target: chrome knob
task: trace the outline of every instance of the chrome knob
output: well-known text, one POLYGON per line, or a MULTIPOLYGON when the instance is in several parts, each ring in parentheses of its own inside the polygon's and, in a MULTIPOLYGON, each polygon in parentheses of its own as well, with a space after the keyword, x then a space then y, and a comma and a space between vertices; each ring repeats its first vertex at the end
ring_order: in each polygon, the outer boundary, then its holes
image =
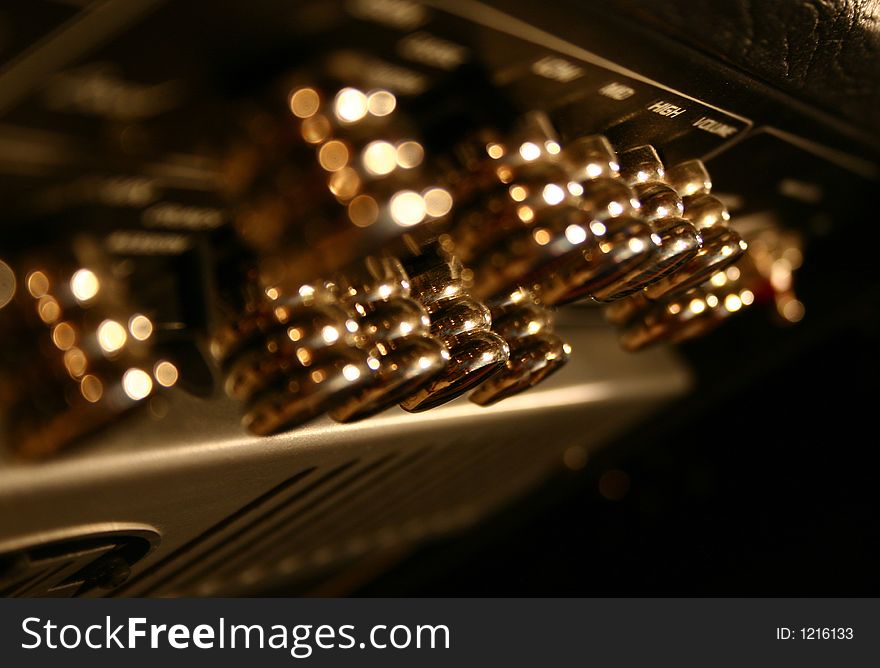
POLYGON ((797 234, 783 231, 773 225, 749 231, 749 248, 740 260, 714 273, 708 281, 686 291, 667 294, 655 302, 642 293, 611 306, 605 311, 610 321, 622 326, 621 340, 623 347, 629 350, 637 350, 659 342, 679 342, 707 333, 732 316, 756 303, 774 303, 779 316, 786 322, 795 322, 803 317, 803 306, 792 291, 792 272, 801 262, 800 238, 797 234))
POLYGON ((715 275, 724 277, 723 283, 719 280, 709 281, 687 291, 674 294, 658 302, 652 302, 624 327, 621 334, 621 344, 626 350, 635 351, 659 342, 678 343, 707 333, 754 300, 756 274, 753 261, 747 257, 738 263, 732 279, 723 271, 715 275))
POLYGON ((684 211, 682 199, 672 187, 657 179, 663 178, 665 170, 655 150, 649 146, 642 146, 625 152, 620 155, 623 178, 628 180, 635 191, 640 204, 639 213, 651 228, 654 245, 651 249, 651 256, 628 272, 617 281, 594 291, 592 297, 599 301, 616 301, 645 287, 674 271, 696 255, 700 251, 701 240, 692 223, 680 217, 684 211))
POLYGON ((450 356, 446 370, 400 404, 406 411, 417 412, 433 408, 460 396, 499 371, 508 360, 509 348, 506 341, 491 330, 491 313, 485 305, 470 297, 462 282, 462 266, 456 259, 446 257, 436 243, 422 248, 417 256, 407 260, 405 265, 411 277, 412 296, 424 305, 430 316, 432 334, 445 344, 450 356))
POLYGON ((619 177, 620 165, 606 138, 599 136, 583 137, 563 149, 561 161, 566 167, 569 182, 568 189, 576 198, 576 209, 568 215, 557 217, 555 228, 545 243, 558 249, 558 256, 524 280, 543 304, 559 305, 611 291, 627 274, 650 258, 657 243, 651 229, 639 215, 640 204, 632 187, 619 177))
MULTIPOLYGON (((253 311, 271 313, 271 318, 260 321, 262 325, 249 342, 233 348, 236 352, 222 362, 227 370, 226 392, 246 403, 242 425, 257 435, 267 435, 298 426, 340 405, 347 396, 365 385, 378 361, 360 348, 356 336, 358 324, 338 302, 330 285, 323 284, 307 284, 288 294, 273 288, 267 302, 253 311)), ((256 331, 250 327, 241 329, 256 331)))
POLYGON ((564 366, 572 348, 553 332, 553 313, 537 303, 533 294, 521 288, 510 293, 499 296, 488 302, 492 317, 493 330, 507 342, 510 349, 510 355, 503 369, 488 378, 469 396, 470 400, 478 405, 487 406, 519 393, 541 382, 564 366))
POLYGON ((699 250, 692 258, 671 274, 647 287, 646 294, 650 299, 657 299, 666 294, 684 291, 705 281, 713 274, 736 261, 746 251, 747 245, 737 232, 726 225, 729 215, 722 202, 710 194, 712 183, 705 166, 697 159, 672 167, 667 174, 668 181, 682 197, 684 206, 683 218, 691 221, 699 233, 701 241, 699 250))
POLYGON ((347 306, 358 324, 359 347, 369 350, 368 364, 372 372, 367 383, 345 399, 340 406, 331 411, 330 416, 341 422, 350 422, 366 418, 398 403, 428 383, 445 369, 450 355, 445 345, 431 334, 431 321, 425 307, 410 297, 409 279, 398 259, 389 257, 370 257, 355 270, 347 272, 338 283, 340 301, 347 306))

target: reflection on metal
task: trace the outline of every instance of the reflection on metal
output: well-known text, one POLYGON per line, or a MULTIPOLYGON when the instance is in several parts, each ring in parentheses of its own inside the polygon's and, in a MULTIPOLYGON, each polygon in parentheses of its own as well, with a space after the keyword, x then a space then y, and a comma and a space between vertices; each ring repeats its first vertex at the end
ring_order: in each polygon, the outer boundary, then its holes
POLYGON ((515 395, 538 384, 562 368, 571 353, 571 346, 553 332, 553 313, 548 309, 538 304, 533 294, 524 289, 520 288, 508 294, 503 294, 489 302, 493 330, 506 341, 510 349, 509 357, 503 369, 486 380, 470 395, 470 400, 478 405, 487 406, 515 395))
POLYGON ((0 542, 0 596, 7 597, 36 598, 40 597, 57 598, 86 596, 93 592, 108 592, 124 584, 131 574, 131 567, 160 545, 160 534, 150 527, 134 526, 127 529, 120 524, 97 525, 77 527, 51 535, 30 535, 0 542))
POLYGON ((606 314, 609 320, 622 326, 621 343, 625 349, 634 351, 659 342, 677 343, 709 332, 728 318, 753 305, 772 303, 779 318, 784 322, 795 323, 804 317, 804 307, 793 291, 793 272, 802 262, 801 244, 799 234, 783 231, 772 224, 742 232, 748 241, 748 250, 739 261, 713 273, 708 280, 695 287, 665 295, 656 301, 640 296, 608 307, 606 314))
POLYGON ((370 351, 370 359, 375 360, 369 385, 352 395, 338 408, 330 412, 333 418, 342 422, 349 422, 365 418, 391 407, 429 383, 446 369, 450 354, 443 341, 431 335, 431 322, 428 313, 416 299, 411 298, 410 279, 396 258, 368 258, 358 272, 349 272, 339 284, 340 298, 356 316, 362 338, 360 345, 370 351))
MULTIPOLYGON (((620 351, 612 334, 592 312, 579 312, 557 332, 582 353, 538 388, 485 408, 462 399, 416 415, 395 409, 356 424, 337 424, 328 417, 269 439, 248 435, 239 426, 234 403, 226 399, 201 400, 175 390, 169 394, 166 415, 159 421, 144 411, 94 437, 63 457, 39 463, 20 462, 0 467, 0 536, 33 536, 53 541, 64 528, 97 522, 135 521, 162 527, 162 547, 132 566, 129 580, 111 593, 115 595, 214 595, 251 592, 283 582, 305 583, 318 574, 337 571, 356 559, 390 550, 409 550, 416 542, 472 525, 561 466, 563 453, 577 443, 589 455, 688 387, 688 376, 668 351, 656 350, 635 358, 620 351), (236 475, 228 476, 233 461, 236 475)), ((92 589, 87 596, 108 595, 106 590, 92 589)))
POLYGON ((470 297, 462 282, 462 266, 454 257, 446 258, 437 244, 420 249, 420 254, 412 259, 409 263, 413 296, 423 304, 429 313, 432 334, 442 341, 448 350, 449 360, 444 372, 435 379, 403 401, 400 405, 407 411, 417 412, 437 407, 463 394, 500 371, 508 359, 510 350, 506 341, 491 330, 492 318, 488 307, 470 297))

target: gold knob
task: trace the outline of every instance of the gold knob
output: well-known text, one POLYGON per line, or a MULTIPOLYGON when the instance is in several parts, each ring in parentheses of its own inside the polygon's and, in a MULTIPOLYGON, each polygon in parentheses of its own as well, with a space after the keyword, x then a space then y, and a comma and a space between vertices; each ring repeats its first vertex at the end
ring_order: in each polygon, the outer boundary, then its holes
POLYGON ((436 243, 421 249, 420 254, 406 263, 411 277, 412 295, 422 303, 430 314, 431 332, 446 345, 450 357, 446 370, 400 404, 404 409, 411 412, 418 412, 438 406, 460 396, 499 371, 508 360, 510 350, 505 340, 491 330, 491 313, 485 305, 470 297, 462 284, 462 265, 454 258, 447 258, 436 243))
POLYGON ((541 382, 564 366, 572 348, 553 332, 553 313, 546 308, 538 304, 534 296, 527 290, 521 288, 510 293, 495 298, 489 301, 494 331, 509 344, 510 355, 503 369, 486 380, 469 396, 470 400, 478 405, 487 406, 519 393, 541 382))

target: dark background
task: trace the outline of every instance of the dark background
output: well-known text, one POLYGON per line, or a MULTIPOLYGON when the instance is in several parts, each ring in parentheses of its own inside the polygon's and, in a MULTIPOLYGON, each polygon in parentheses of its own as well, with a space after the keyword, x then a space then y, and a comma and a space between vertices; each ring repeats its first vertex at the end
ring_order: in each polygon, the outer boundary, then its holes
POLYGON ((847 595, 880 593, 880 527, 878 523, 877 391, 880 296, 868 246, 860 250, 833 235, 808 257, 798 283, 808 311, 799 325, 779 328, 761 311, 746 312, 710 336, 682 349, 698 371, 698 390, 587 463, 582 471, 558 477, 489 523, 459 537, 422 550, 359 592, 364 595, 762 595, 847 595))

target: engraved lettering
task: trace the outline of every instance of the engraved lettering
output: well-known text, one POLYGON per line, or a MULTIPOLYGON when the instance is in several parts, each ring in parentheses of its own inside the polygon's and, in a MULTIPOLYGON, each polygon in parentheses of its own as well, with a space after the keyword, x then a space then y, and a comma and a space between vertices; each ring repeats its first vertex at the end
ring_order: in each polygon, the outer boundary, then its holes
POLYGON ((670 118, 674 118, 680 115, 686 111, 686 109, 669 102, 661 100, 650 105, 647 108, 658 115, 670 118))
POLYGON ((692 124, 693 126, 704 131, 726 138, 738 132, 738 128, 723 123, 712 118, 703 116, 692 124))

